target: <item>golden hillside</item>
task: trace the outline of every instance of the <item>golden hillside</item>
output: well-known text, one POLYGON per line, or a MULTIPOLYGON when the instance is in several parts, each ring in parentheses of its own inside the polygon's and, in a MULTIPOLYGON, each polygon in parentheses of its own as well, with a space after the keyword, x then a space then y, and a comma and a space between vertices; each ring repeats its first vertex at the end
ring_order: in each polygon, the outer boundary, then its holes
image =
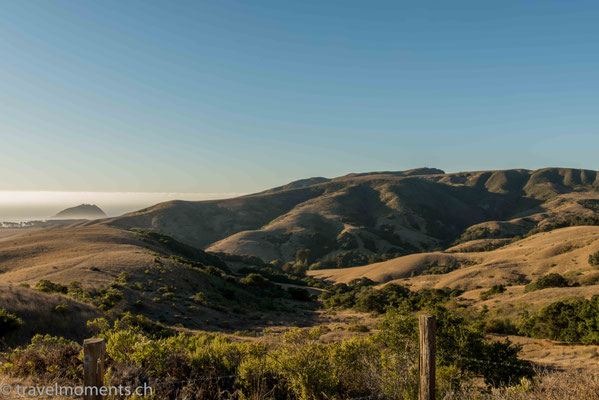
POLYGON ((334 282, 347 283, 354 279, 368 278, 382 285, 390 283, 399 283, 415 290, 426 288, 452 288, 466 291, 460 298, 470 300, 480 306, 485 305, 496 308, 508 304, 530 304, 535 308, 562 298, 576 296, 590 297, 599 293, 599 285, 556 288, 524 293, 524 284, 550 273, 558 273, 582 285, 592 283, 599 271, 588 263, 589 255, 599 252, 599 226, 577 226, 539 233, 491 251, 483 252, 439 252, 415 254, 360 267, 307 271, 309 276, 334 282), (492 300, 479 301, 480 293, 496 284, 508 285, 506 292, 493 297, 492 300))
POLYGON ((521 170, 463 172, 447 174, 435 169, 419 169, 407 171, 352 174, 332 179, 320 178, 306 179, 260 193, 225 200, 194 202, 176 201, 164 203, 100 223, 127 229, 138 228, 160 232, 195 247, 229 254, 258 256, 265 260, 295 261, 298 250, 309 249, 306 262, 334 262, 339 255, 351 253, 353 266, 363 264, 362 259, 381 254, 400 255, 446 248, 456 240, 463 241, 488 238, 503 238, 526 234, 532 229, 573 217, 599 219, 599 175, 597 171, 561 168, 548 168, 535 171, 521 170))
POLYGON ((14 239, 0 242, 0 282, 13 283, 36 283, 40 278, 65 283, 76 280, 94 287, 107 284, 123 271, 133 272, 143 270, 153 264, 153 258, 143 242, 134 233, 101 225, 90 227, 78 227, 38 232, 20 236, 14 239))

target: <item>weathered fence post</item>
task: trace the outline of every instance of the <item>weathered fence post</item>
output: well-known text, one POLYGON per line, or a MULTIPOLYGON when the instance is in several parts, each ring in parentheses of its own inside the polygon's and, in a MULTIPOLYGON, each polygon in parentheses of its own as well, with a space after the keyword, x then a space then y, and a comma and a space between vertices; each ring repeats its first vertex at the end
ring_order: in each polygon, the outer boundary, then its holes
POLYGON ((101 387, 104 385, 104 365, 105 343, 104 339, 85 339, 83 344, 84 356, 84 400, 102 400, 103 398, 100 392, 101 387), (87 387, 95 387, 95 390, 91 391, 87 387))
POLYGON ((435 378, 436 328, 436 321, 434 315, 419 315, 419 329, 420 333, 419 340, 419 400, 435 400, 435 378))

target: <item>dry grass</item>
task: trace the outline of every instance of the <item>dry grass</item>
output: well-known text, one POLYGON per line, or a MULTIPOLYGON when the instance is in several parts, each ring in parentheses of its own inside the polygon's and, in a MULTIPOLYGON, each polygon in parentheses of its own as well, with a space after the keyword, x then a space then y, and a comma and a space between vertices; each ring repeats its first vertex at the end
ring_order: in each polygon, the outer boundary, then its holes
MULTIPOLYGON (((329 281, 346 283, 354 279, 365 277, 377 282, 387 282, 398 279, 409 277, 412 272, 420 272, 434 265, 442 266, 454 263, 458 256, 439 252, 432 253, 419 253, 397 258, 391 260, 358 267, 334 269, 327 269, 307 271, 308 275, 319 279, 323 279, 329 281)), ((459 257, 470 261, 472 257, 463 257, 460 253, 459 257)))
POLYGON ((24 321, 24 325, 16 331, 14 335, 10 335, 6 338, 9 344, 24 344, 28 342, 30 337, 36 334, 49 334, 79 341, 83 340, 87 334, 86 321, 101 316, 96 308, 89 305, 66 298, 57 294, 42 293, 30 288, 0 283, 0 306, 19 316, 24 321), (66 304, 68 312, 60 313, 55 310, 56 305, 66 304))
POLYGON ((19 399, 26 399, 49 400, 73 400, 77 399, 76 397, 54 396, 17 396, 16 391, 17 384, 23 387, 35 387, 50 386, 54 384, 53 382, 41 382, 37 379, 32 377, 16 378, 5 375, 0 374, 0 388, 4 385, 10 385, 13 389, 14 396, 10 397, 0 397, 0 398, 8 400, 19 399))
MULTIPOLYGON (((390 225, 403 242, 408 242, 419 248, 433 249, 440 245, 439 236, 428 228, 440 221, 449 229, 458 228, 449 237, 470 226, 499 227, 502 233, 523 234, 537 223, 551 222, 570 215, 589 216, 595 213, 574 201, 583 198, 598 198, 596 178, 598 172, 565 169, 490 171, 444 174, 439 170, 419 170, 415 171, 351 174, 329 180, 308 180, 267 191, 231 199, 197 202, 178 201, 163 203, 132 213, 100 222, 123 228, 153 229, 168 234, 185 243, 201 248, 234 254, 254 254, 268 261, 275 259, 293 261, 297 250, 319 246, 309 243, 312 236, 325 233, 332 241, 319 250, 318 259, 345 249, 333 240, 343 233, 350 231, 375 242, 379 254, 402 245, 366 228, 390 225), (492 221, 500 218, 508 221, 492 221)), ((364 244, 360 239, 357 248, 367 252, 364 244)))
MULTIPOLYGON (((553 341, 546 339, 537 339, 519 336, 508 335, 509 339, 515 344, 522 346, 520 354, 520 358, 531 361, 538 365, 542 365, 556 369, 570 371, 577 371, 584 374, 590 374, 599 375, 599 345, 585 345, 564 343, 553 341)), ((506 335, 492 335, 499 340, 505 340, 506 335)))
POLYGON ((489 393, 480 392, 480 389, 474 388, 447 394, 443 399, 450 400, 544 400, 595 400, 599 399, 599 375, 595 374, 566 372, 541 372, 531 381, 526 380, 515 387, 496 389, 489 393))
POLYGON ((10 240, 10 239, 40 231, 43 228, 0 228, 0 242, 3 241, 10 240))
POLYGON ((530 279, 552 272, 565 273, 575 271, 585 274, 592 273, 593 269, 588 263, 588 256, 599 250, 599 226, 575 226, 537 234, 493 251, 449 254, 439 252, 415 254, 361 267, 307 271, 311 276, 336 282, 348 282, 353 279, 366 277, 382 284, 396 279, 407 278, 401 282, 408 283, 416 289, 427 287, 446 287, 468 289, 473 289, 477 286, 486 287, 515 278, 515 273, 530 279), (463 267, 450 273, 438 275, 426 275, 409 278, 412 271, 418 272, 433 262, 443 265, 452 259, 469 261, 477 265, 463 267))
POLYGON ((103 226, 95 227, 78 227, 44 231, 0 242, 0 282, 9 283, 26 282, 32 284, 43 278, 66 284, 74 280, 80 281, 85 287, 97 287, 106 285, 124 270, 132 271, 144 269, 153 264, 153 258, 140 240, 133 233, 103 226))

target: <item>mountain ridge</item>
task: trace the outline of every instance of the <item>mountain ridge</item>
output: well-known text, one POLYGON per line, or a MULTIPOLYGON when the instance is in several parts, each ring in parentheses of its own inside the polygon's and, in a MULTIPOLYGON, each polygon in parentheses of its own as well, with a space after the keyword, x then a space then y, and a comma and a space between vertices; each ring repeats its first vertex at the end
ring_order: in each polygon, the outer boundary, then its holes
POLYGON ((476 237, 476 231, 490 230, 500 237, 522 234, 544 223, 550 223, 573 214, 593 216, 597 213, 580 205, 577 201, 599 198, 599 175, 597 171, 566 168, 545 168, 533 171, 524 169, 446 173, 439 169, 422 168, 407 171, 356 173, 334 178, 308 178, 262 192, 230 199, 195 202, 172 201, 99 222, 126 229, 138 228, 160 232, 190 245, 210 251, 242 255, 255 255, 267 260, 295 261, 299 250, 309 249, 310 253, 303 261, 308 264, 338 257, 349 252, 360 253, 362 258, 378 254, 402 255, 441 248, 467 234, 476 237))

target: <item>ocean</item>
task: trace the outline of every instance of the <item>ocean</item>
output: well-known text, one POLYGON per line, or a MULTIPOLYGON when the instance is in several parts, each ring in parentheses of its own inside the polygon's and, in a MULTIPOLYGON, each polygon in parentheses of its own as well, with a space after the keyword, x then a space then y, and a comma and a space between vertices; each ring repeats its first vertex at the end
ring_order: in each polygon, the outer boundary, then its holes
POLYGON ((101 208, 110 218, 151 206, 158 203, 173 200, 182 200, 195 201, 221 199, 235 197, 244 193, 174 193, 166 192, 162 193, 154 192, 77 192, 55 191, 0 191, 0 222, 23 222, 37 220, 47 220, 65 208, 73 207, 82 204, 94 204, 101 208))

